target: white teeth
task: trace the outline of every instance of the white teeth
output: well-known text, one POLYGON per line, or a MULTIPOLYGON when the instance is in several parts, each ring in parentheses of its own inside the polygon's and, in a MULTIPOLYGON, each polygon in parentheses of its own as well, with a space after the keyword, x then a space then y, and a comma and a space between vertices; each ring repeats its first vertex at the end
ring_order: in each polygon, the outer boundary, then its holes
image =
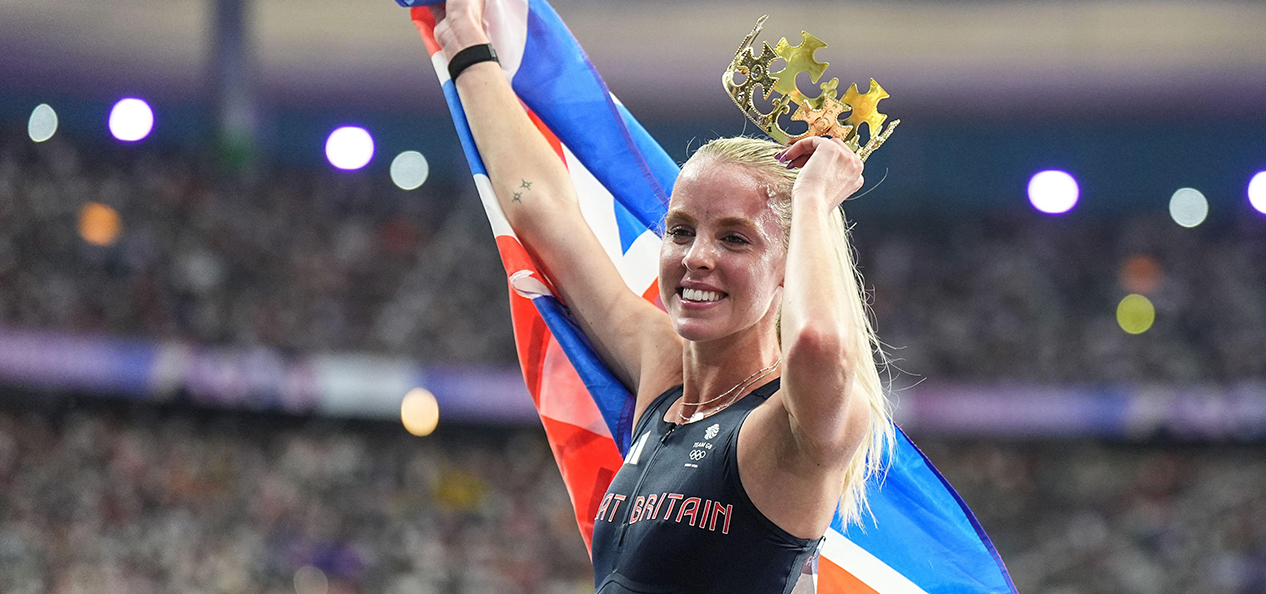
POLYGON ((683 299, 691 301, 702 302, 718 301, 722 297, 721 293, 713 291, 705 291, 687 288, 683 288, 682 295, 683 299))

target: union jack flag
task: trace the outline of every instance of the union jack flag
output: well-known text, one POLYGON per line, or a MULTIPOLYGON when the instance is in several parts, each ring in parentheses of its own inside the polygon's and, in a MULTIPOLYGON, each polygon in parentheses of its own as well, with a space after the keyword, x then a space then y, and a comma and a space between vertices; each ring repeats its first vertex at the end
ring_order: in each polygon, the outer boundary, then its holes
MULTIPOLYGON (((488 0, 484 15, 503 70, 532 121, 570 172, 584 217, 632 292, 657 302, 658 223, 664 215, 679 167, 614 97, 555 11, 545 0, 488 0)), ((396 0, 409 8, 438 76, 495 237, 510 286, 511 311, 521 368, 571 499, 582 538, 590 547, 594 515, 628 448, 631 437, 634 398, 602 363, 511 228, 497 201, 447 68, 448 59, 433 38, 434 20, 424 4, 439 4, 439 0, 396 0)), ((886 474, 867 485, 871 512, 860 525, 846 525, 838 511, 821 547, 815 575, 817 592, 826 594, 865 593, 1016 592, 1003 562, 969 508, 901 430, 886 474)))

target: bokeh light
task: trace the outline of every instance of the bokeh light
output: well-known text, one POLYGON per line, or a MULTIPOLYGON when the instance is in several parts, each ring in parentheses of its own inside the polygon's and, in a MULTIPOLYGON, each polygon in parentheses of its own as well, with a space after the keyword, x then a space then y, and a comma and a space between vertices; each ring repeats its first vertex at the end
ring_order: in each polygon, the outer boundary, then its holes
POLYGON ((1122 288, 1130 293, 1148 294, 1158 289, 1161 283, 1162 273, 1160 264, 1154 257, 1144 254, 1136 254, 1126 259, 1120 271, 1119 278, 1122 288))
POLYGON ((310 565, 305 565, 296 571, 293 580, 294 589, 296 594, 328 594, 329 590, 329 584, 328 579, 324 572, 318 568, 310 565))
POLYGON ((51 138, 56 132, 58 125, 58 117, 54 109, 47 104, 40 104, 33 109, 28 121, 28 135, 35 143, 43 142, 51 138))
POLYGON ((120 215, 114 209, 107 205, 95 202, 89 202, 82 207, 79 214, 78 229, 81 238, 88 243, 104 247, 112 245, 116 242, 122 230, 122 221, 120 215))
POLYGON ((120 141, 131 142, 138 141, 148 136, 154 127, 154 115, 152 110, 146 102, 138 98, 124 98, 117 102, 112 109, 109 116, 108 126, 113 136, 120 141))
POLYGON ((1136 294, 1130 294, 1123 298, 1117 308, 1117 322, 1125 332, 1136 335, 1145 332, 1153 325, 1155 318, 1155 310, 1151 301, 1142 295, 1136 294))
POLYGON ((438 423, 439 415, 438 402, 432 393, 425 389, 418 387, 408 392, 401 403, 401 417, 404 426, 409 433, 419 437, 428 435, 433 432, 438 423))
POLYGON ((1260 171, 1253 176, 1248 186, 1248 195, 1251 205, 1260 213, 1266 214, 1266 171, 1260 171))
POLYGON ((1209 207, 1206 197, 1196 189, 1190 188, 1181 188, 1173 194, 1169 203, 1169 211, 1174 221, 1181 226, 1190 228, 1200 225, 1207 218, 1209 207))
POLYGON ((1050 214, 1058 214, 1067 212, 1076 204, 1079 198, 1079 187, 1073 176, 1066 172, 1058 170, 1044 170, 1033 175, 1028 185, 1028 194, 1030 202, 1039 211, 1050 214))
POLYGON ((390 167, 390 175, 393 182, 396 186, 404 190, 413 190, 424 184, 429 175, 429 164, 424 155, 416 151, 405 151, 396 156, 393 160, 390 167))
POLYGON ((346 126, 335 129, 328 137, 325 148, 327 158, 331 164, 340 169, 347 170, 357 170, 368 164, 373 157, 374 149, 373 139, 366 129, 353 126, 346 126))

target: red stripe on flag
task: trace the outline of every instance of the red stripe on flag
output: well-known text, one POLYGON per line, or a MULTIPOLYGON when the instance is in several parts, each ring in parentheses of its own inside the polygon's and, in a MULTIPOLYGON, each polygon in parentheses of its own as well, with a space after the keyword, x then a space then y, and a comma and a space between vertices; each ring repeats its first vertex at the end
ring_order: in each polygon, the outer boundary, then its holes
POLYGON ((523 372, 526 385, 535 405, 539 407, 539 393, 542 377, 543 362, 551 337, 547 326, 530 300, 519 295, 510 288, 511 317, 520 365, 523 372))
POLYGON ((433 16, 427 7, 414 7, 410 9, 411 20, 417 28, 428 50, 428 55, 433 55, 440 50, 440 46, 435 40, 433 32, 435 21, 433 16))
MULTIPOLYGON (((571 499, 581 534, 587 549, 591 549, 594 518, 598 504, 622 462, 614 442, 608 438, 570 424, 554 420, 547 417, 541 417, 548 439, 571 499)), ((587 393, 576 396, 586 398, 590 397, 587 393)))
POLYGON ((508 277, 518 272, 526 270, 533 272, 533 277, 540 281, 549 289, 551 294, 557 297, 557 293, 551 283, 544 276, 539 273, 539 267, 516 237, 506 235, 495 237, 500 256, 508 277))
POLYGON ((642 298, 654 304, 662 310, 665 310, 665 307, 660 296, 658 281, 656 281, 651 283, 651 284, 642 295, 642 298))
POLYGON ((834 594, 878 594, 878 592, 838 565, 824 557, 819 556, 818 565, 818 591, 834 594))

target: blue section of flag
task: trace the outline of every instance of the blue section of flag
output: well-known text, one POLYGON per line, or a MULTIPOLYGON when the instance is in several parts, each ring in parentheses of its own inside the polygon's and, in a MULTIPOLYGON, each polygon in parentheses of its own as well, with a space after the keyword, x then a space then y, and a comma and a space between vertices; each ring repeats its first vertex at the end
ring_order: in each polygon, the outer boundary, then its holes
POLYGON ((953 489, 903 431, 897 428, 895 447, 886 476, 869 481, 867 488, 871 515, 865 515, 861 525, 845 526, 838 513, 831 523, 833 528, 928 592, 947 591, 960 592, 1007 593, 1016 591, 997 552, 969 509, 953 489))
MULTIPOLYGON (((476 146, 458 94, 453 82, 449 80, 442 83, 442 89, 457 131, 462 148, 473 175, 488 175, 476 146)), ((409 0, 397 0, 403 3, 409 0)))

